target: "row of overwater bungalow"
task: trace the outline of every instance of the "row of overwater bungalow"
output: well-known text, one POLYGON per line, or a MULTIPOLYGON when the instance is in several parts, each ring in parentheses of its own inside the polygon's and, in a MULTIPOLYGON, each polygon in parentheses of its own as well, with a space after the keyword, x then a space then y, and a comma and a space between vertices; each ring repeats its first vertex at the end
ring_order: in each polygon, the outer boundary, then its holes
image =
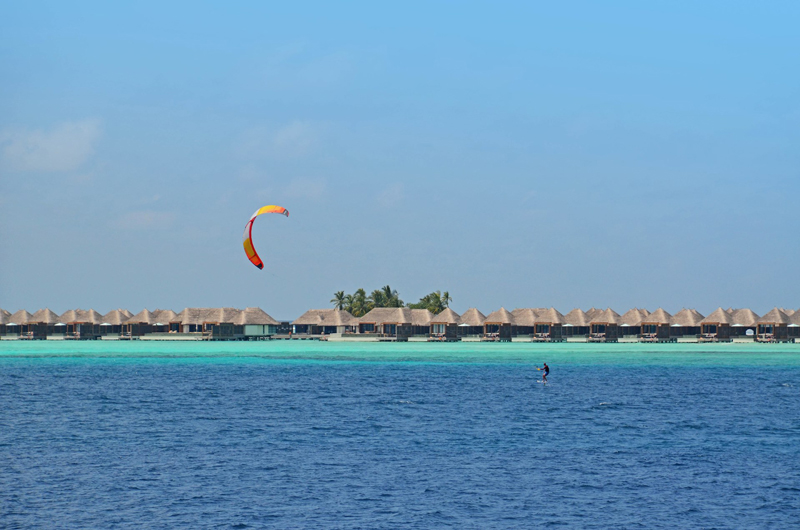
POLYGON ((602 342, 636 341, 643 342, 675 342, 679 341, 716 342, 727 342, 735 340, 770 342, 791 342, 800 337, 800 311, 776 308, 761 317, 749 309, 717 309, 706 317, 693 309, 684 309, 673 315, 660 308, 655 311, 635 308, 621 315, 611 309, 572 310, 565 315, 553 308, 522 308, 511 311, 502 308, 487 315, 472 307, 461 315, 448 308, 435 316, 425 309, 393 308, 376 308, 358 319, 345 311, 332 309, 310 310, 293 322, 294 334, 301 336, 333 337, 344 340, 349 335, 399 341, 417 340, 440 341, 500 341, 561 342, 565 341, 602 342))
POLYGON ((169 310, 144 310, 135 315, 119 308, 103 315, 93 310, 71 310, 59 315, 45 308, 32 314, 24 310, 13 313, 0 309, 0 337, 24 339, 159 339, 258 340, 272 338, 307 338, 328 340, 445 341, 615 342, 624 341, 655 342, 695 341, 700 342, 729 342, 734 340, 768 342, 793 342, 800 337, 800 310, 775 308, 761 317, 749 309, 717 309, 706 317, 692 309, 684 309, 673 315, 662 309, 650 312, 645 309, 634 308, 621 315, 611 309, 575 309, 564 315, 554 308, 522 308, 509 311, 503 308, 486 315, 473 307, 460 315, 448 308, 436 315, 424 309, 396 308, 376 308, 358 319, 345 310, 329 309, 310 310, 291 323, 291 331, 280 335, 280 323, 259 308, 186 308, 179 313, 169 310))
POLYGON ((233 308, 187 308, 179 313, 169 310, 142 311, 135 315, 124 309, 113 310, 103 315, 94 310, 71 310, 59 315, 48 309, 39 310, 32 314, 23 309, 12 314, 0 308, 0 337, 26 339, 69 339, 86 340, 115 338, 122 339, 136 339, 140 338, 163 339, 255 340, 268 338, 275 335, 279 322, 259 308, 247 308, 242 310, 233 308))

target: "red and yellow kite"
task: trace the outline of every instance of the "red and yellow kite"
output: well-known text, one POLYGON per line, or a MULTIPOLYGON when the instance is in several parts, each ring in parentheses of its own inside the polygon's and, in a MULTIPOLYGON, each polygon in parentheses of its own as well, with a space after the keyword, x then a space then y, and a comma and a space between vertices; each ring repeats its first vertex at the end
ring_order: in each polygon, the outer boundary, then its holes
POLYGON ((259 215, 270 213, 275 213, 285 215, 287 218, 289 215, 289 211, 281 206, 272 205, 268 205, 259 209, 255 212, 247 223, 244 231, 243 240, 244 249, 248 258, 254 265, 260 269, 263 269, 264 264, 258 255, 253 245, 252 238, 252 227, 255 220, 259 215))

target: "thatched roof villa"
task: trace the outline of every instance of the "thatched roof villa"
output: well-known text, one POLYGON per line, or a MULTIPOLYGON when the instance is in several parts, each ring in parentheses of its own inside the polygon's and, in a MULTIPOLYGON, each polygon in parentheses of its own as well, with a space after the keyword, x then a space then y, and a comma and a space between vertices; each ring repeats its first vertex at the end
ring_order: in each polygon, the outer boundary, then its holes
POLYGON ((700 340, 707 341, 730 341, 731 333, 731 327, 734 323, 732 314, 720 307, 713 312, 701 321, 701 335, 700 340))
POLYGON ((317 335, 338 333, 342 334, 347 333, 355 333, 360 320, 347 311, 336 309, 313 309, 308 311, 292 322, 293 330, 295 334, 302 334, 317 335))
POLYGON ((433 314, 426 309, 412 309, 404 307, 402 308, 374 308, 359 319, 359 333, 375 333, 385 337, 394 338, 399 341, 405 341, 411 336, 429 336, 429 327, 433 314))
POLYGON ((129 311, 121 309, 114 309, 103 315, 100 327, 100 333, 104 336, 116 336, 122 333, 123 329, 123 324, 133 316, 129 311))
POLYGON ((483 327, 486 317, 483 313, 476 308, 470 308, 460 315, 459 334, 461 337, 473 339, 480 339, 483 335, 483 327))
POLYGON ((751 310, 747 308, 741 308, 730 311, 733 321, 731 325, 731 337, 741 337, 754 335, 758 321, 759 316, 751 310))
POLYGON ((594 312, 594 316, 590 317, 590 329, 589 342, 616 342, 620 336, 620 331, 619 327, 621 323, 621 319, 620 315, 608 307, 606 310, 594 312))
POLYGON ((620 316, 620 332, 622 336, 639 336, 641 332, 641 327, 642 319, 650 313, 646 309, 632 308, 620 316))
POLYGON ((517 308, 510 312, 513 319, 512 330, 512 337, 529 337, 533 341, 561 341, 563 337, 562 329, 566 321, 564 316, 554 308, 517 308))
POLYGON ((511 341, 512 337, 512 327, 516 326, 514 315, 503 307, 489 314, 484 321, 484 340, 493 341, 511 341))
POLYGON ((763 342, 772 342, 785 341, 789 340, 789 325, 792 324, 792 319, 785 313, 776 307, 757 320, 757 325, 756 340, 763 342))
POLYGON ((28 331, 28 325, 32 316, 28 311, 21 309, 8 316, 5 326, 6 328, 6 334, 21 337, 26 336, 28 331))
POLYGON ((279 324, 279 322, 264 311, 258 307, 248 307, 240 311, 239 318, 237 324, 242 326, 245 338, 254 337, 264 337, 274 335, 279 324))
POLYGON ((670 329, 672 316, 662 308, 658 308, 657 310, 643 317, 640 324, 641 328, 641 340, 648 342, 662 342, 670 340, 670 329))
POLYGON ((42 340, 46 339, 48 335, 53 335, 57 333, 63 333, 66 327, 62 325, 56 328, 56 326, 59 322, 59 315, 48 308, 38 310, 30 317, 27 332, 29 338, 42 340))
POLYGON ((700 336, 700 330, 701 322, 705 317, 696 310, 685 308, 672 316, 670 327, 672 335, 676 337, 693 336, 700 336))
POLYGON ((563 332, 566 337, 577 337, 588 336, 590 328, 590 323, 591 317, 584 311, 578 308, 576 308, 564 315, 565 323, 563 326, 563 332))
POLYGON ((438 314, 433 316, 430 321, 430 336, 431 340, 448 341, 452 341, 457 340, 459 333, 459 327, 461 323, 461 319, 460 315, 448 307, 438 314))

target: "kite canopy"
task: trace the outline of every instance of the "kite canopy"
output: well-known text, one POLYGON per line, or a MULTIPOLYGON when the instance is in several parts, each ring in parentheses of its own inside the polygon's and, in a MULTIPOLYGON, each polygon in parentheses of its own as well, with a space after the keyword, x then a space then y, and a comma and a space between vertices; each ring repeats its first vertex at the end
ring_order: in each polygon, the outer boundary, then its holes
POLYGON ((260 269, 263 269, 264 264, 258 255, 253 245, 252 238, 252 227, 254 222, 257 217, 263 214, 272 213, 281 214, 287 217, 289 216, 289 211, 281 206, 271 205, 267 205, 257 210, 248 221, 245 228, 243 238, 243 243, 244 249, 248 258, 254 265, 260 269))

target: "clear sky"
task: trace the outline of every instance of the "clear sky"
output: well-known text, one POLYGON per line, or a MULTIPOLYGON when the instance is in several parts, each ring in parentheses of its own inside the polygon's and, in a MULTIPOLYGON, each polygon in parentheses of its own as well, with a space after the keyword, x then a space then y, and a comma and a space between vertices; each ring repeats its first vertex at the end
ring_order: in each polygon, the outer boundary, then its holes
POLYGON ((800 2, 667 1, 595 2, 342 2, 34 2, 0 3, 0 307, 7 309, 148 309, 194 306, 259 306, 277 318, 292 318, 309 308, 327 307, 334 291, 392 285, 407 302, 435 289, 450 290, 454 310, 554 306, 564 312, 576 307, 697 309, 706 314, 718 306, 750 307, 761 314, 774 306, 800 307, 800 2), (267 266, 261 272, 246 260, 240 239, 247 219, 259 206, 275 203, 290 209, 291 217, 259 218, 254 229, 255 244, 267 266))

